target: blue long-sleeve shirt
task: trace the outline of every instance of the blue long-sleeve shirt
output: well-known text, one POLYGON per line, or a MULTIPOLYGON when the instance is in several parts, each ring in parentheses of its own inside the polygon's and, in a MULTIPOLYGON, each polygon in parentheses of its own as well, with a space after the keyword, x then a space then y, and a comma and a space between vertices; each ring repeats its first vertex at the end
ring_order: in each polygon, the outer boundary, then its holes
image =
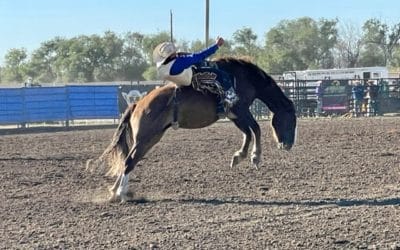
POLYGON ((175 61, 171 67, 170 71, 170 75, 177 75, 187 68, 205 59, 215 53, 218 49, 219 48, 217 44, 214 44, 214 45, 201 51, 196 53, 177 55, 175 61))

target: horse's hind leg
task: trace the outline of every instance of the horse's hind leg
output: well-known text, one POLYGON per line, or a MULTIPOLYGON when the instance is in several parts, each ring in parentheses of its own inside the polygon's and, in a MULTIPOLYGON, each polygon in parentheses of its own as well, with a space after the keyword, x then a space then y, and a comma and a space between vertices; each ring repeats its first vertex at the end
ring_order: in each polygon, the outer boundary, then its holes
POLYGON ((131 150, 126 158, 125 163, 125 168, 124 173, 121 174, 116 181, 112 189, 112 191, 114 191, 116 197, 120 197, 121 201, 121 202, 125 202, 129 200, 128 193, 128 189, 129 175, 136 165, 141 159, 144 156, 145 152, 142 148, 141 144, 135 144, 133 148, 131 150))
POLYGON ((140 138, 135 138, 135 143, 125 160, 125 169, 123 173, 120 178, 119 185, 115 193, 117 197, 120 197, 122 203, 129 200, 128 193, 128 188, 129 174, 143 157, 161 138, 164 132, 161 128, 158 133, 154 130, 150 129, 145 133, 147 134, 142 134, 140 138))
POLYGON ((249 147, 251 140, 251 135, 252 137, 251 131, 246 121, 242 119, 234 119, 233 121, 236 126, 243 132, 243 142, 241 148, 237 151, 234 154, 232 158, 230 166, 231 168, 235 166, 241 162, 241 161, 247 157, 249 147))
POLYGON ((122 176, 122 174, 119 174, 116 180, 113 185, 109 190, 111 194, 111 198, 110 196, 109 201, 115 201, 117 197, 116 194, 118 187, 119 187, 122 176))

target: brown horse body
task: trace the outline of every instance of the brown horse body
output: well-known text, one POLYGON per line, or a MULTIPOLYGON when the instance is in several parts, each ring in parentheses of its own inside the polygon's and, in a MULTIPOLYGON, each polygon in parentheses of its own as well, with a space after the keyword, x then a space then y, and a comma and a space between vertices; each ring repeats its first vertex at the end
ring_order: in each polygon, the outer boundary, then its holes
MULTIPOLYGON (((166 130, 177 123, 180 128, 194 129, 206 127, 217 121, 216 107, 217 103, 215 96, 196 91, 190 87, 176 88, 176 84, 170 83, 153 91, 126 110, 121 119, 110 145, 99 159, 107 159, 110 165, 109 173, 118 176, 111 190, 112 200, 119 198, 123 201, 127 200, 129 174, 146 153, 161 139, 166 130)), ((254 143, 251 156, 251 163, 255 168, 259 165, 261 153, 261 144, 260 140, 261 132, 257 122, 249 111, 249 107, 256 97, 262 100, 270 109, 273 113, 272 125, 279 148, 288 150, 293 146, 296 129, 296 118, 293 104, 282 92, 273 79, 255 65, 241 60, 231 59, 220 59, 217 63, 219 68, 235 76, 236 80, 236 89, 240 99, 231 110, 234 116, 230 118, 234 123, 244 134, 243 144, 239 150, 234 153, 231 162, 231 168, 247 157, 252 136, 254 136, 254 143)))

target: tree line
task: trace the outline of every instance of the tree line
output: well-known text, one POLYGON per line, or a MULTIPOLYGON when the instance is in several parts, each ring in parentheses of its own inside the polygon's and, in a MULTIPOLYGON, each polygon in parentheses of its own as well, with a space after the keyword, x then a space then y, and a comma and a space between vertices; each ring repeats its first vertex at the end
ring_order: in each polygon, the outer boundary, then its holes
MULTIPOLYGON (((316 20, 306 17, 282 21, 265 33, 264 44, 258 43, 258 37, 250 27, 244 27, 234 32, 231 39, 226 39, 225 45, 217 52, 217 56, 227 56, 246 57, 268 72, 278 74, 285 71, 328 68, 338 68, 380 66, 385 66, 396 69, 400 68, 400 23, 389 25, 377 19, 373 18, 366 21, 361 28, 351 24, 342 24, 336 19, 322 19, 316 20)), ((157 79, 156 71, 152 61, 152 51, 157 44, 170 39, 170 34, 164 31, 156 34, 147 35, 136 32, 129 32, 122 35, 118 35, 110 30, 101 35, 82 35, 67 39, 59 37, 43 42, 38 49, 29 54, 25 48, 11 48, 4 57, 4 65, 0 67, 0 83, 22 83, 29 77, 39 83, 62 82, 125 81, 152 80, 157 79)), ((205 43, 199 40, 191 41, 180 40, 176 42, 181 51, 197 51, 205 48, 205 43)))

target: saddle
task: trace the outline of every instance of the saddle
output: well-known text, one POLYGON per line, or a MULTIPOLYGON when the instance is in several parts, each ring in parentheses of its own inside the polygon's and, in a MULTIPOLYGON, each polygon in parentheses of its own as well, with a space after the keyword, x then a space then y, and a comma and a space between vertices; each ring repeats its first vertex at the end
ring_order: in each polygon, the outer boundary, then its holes
MULTIPOLYGON (((205 94, 209 94, 216 95, 217 104, 216 111, 219 118, 225 117, 236 118, 234 114, 229 111, 233 104, 237 101, 237 97, 234 93, 235 84, 235 80, 234 76, 222 70, 220 70, 215 62, 203 61, 197 64, 192 67, 193 72, 191 84, 193 89, 201 92, 205 94), (232 99, 232 91, 234 95, 232 99)), ((179 129, 178 118, 178 104, 176 98, 176 92, 175 90, 174 99, 173 120, 171 126, 175 129, 179 129)))
POLYGON ((235 88, 234 84, 235 80, 233 76, 222 70, 220 70, 215 62, 205 61, 200 63, 193 66, 193 73, 192 80, 191 84, 194 89, 201 92, 206 93, 208 92, 217 95, 223 99, 225 96, 225 92, 232 87, 235 88))

